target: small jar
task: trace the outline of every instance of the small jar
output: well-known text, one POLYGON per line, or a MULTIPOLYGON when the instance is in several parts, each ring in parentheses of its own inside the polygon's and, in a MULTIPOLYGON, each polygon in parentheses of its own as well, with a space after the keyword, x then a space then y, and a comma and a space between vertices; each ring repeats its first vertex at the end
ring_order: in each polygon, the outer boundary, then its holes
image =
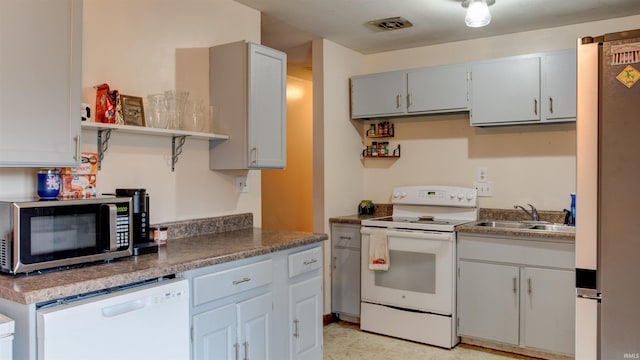
POLYGON ((153 228, 153 235, 154 243, 158 245, 165 245, 167 241, 168 237, 168 227, 164 226, 157 226, 153 228))

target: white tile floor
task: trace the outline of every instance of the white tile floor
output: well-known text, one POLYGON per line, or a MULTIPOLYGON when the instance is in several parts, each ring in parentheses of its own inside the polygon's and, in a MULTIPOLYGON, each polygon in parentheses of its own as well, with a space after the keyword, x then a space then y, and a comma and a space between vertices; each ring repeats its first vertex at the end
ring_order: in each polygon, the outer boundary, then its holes
POLYGON ((449 350, 376 334, 360 331, 358 325, 342 321, 329 324, 324 327, 324 360, 431 360, 493 360, 530 359, 525 357, 463 344, 460 344, 453 349, 449 350))

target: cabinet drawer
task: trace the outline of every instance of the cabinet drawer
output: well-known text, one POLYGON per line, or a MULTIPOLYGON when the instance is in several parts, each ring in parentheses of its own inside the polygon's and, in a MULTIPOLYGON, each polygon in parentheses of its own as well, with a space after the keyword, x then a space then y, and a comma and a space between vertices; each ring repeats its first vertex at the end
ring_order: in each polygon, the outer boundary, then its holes
POLYGON ((333 247, 344 248, 361 249, 361 242, 360 231, 361 227, 357 225, 332 224, 332 241, 333 247))
POLYGON ((289 273, 289 278, 318 269, 322 268, 322 247, 318 247, 288 255, 289 273))
POLYGON ((211 301, 265 285, 271 284, 273 276, 273 270, 272 259, 267 260, 206 275, 198 276, 193 279, 193 296, 194 306, 198 306, 211 301))
POLYGON ((557 242, 534 240, 529 240, 521 238, 508 238, 484 236, 469 236, 465 235, 458 238, 458 256, 462 259, 512 263, 526 265, 543 266, 573 269, 575 266, 575 244, 566 242, 557 242))

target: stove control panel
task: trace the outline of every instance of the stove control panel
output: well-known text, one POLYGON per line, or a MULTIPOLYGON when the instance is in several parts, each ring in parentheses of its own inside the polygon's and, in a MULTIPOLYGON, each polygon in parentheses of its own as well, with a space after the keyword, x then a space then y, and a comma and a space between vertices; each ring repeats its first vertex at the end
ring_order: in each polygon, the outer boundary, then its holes
POLYGON ((409 187, 400 187, 394 189, 392 203, 395 204, 420 205, 452 206, 477 207, 477 190, 473 188, 454 187, 446 186, 411 186, 409 187))

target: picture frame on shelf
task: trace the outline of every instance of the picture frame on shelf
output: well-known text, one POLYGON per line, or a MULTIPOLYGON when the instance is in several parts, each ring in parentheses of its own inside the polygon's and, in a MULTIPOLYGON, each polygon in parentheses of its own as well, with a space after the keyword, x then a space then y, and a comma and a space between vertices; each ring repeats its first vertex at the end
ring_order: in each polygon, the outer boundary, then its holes
POLYGON ((124 95, 120 95, 120 99, 123 121, 125 125, 146 126, 146 122, 144 113, 144 109, 143 98, 134 96, 124 95))

